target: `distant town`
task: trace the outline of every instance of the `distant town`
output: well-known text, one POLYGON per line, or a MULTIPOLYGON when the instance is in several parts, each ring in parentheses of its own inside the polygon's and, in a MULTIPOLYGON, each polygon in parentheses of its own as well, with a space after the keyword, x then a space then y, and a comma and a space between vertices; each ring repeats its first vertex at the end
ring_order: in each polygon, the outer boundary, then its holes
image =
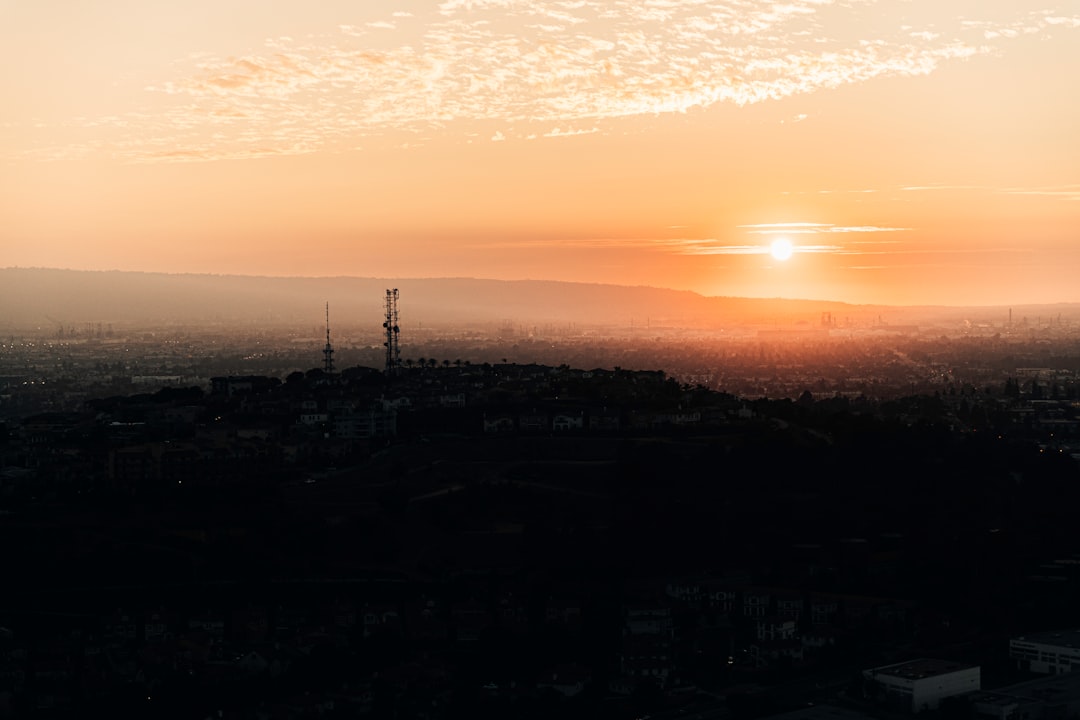
POLYGON ((0 715, 23 717, 422 718, 730 718, 1067 717, 1080 711, 1080 538, 1074 516, 1080 501, 1080 322, 1066 317, 1004 317, 989 323, 847 326, 823 312, 816 322, 710 331, 646 326, 398 325, 388 301, 384 326, 335 328, 333 305, 308 330, 236 330, 60 323, 0 341, 0 517, 6 589, 0 598, 0 715))

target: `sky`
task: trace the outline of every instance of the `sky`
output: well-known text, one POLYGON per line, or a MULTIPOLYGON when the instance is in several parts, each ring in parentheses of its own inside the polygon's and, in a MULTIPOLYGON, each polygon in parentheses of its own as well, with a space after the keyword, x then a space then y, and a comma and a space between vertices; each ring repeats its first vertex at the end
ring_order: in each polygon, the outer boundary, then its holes
POLYGON ((0 266, 284 276, 449 277, 558 280, 686 289, 707 295, 798 298, 904 305, 992 305, 1080 301, 1080 0, 509 0, 283 2, 279 0, 0 0, 0 266))

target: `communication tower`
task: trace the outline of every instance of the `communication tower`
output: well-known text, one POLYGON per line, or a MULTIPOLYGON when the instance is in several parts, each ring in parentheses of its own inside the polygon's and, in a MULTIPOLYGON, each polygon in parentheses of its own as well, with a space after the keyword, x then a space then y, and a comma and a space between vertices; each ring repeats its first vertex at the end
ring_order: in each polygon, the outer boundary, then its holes
POLYGON ((383 326, 386 331, 386 340, 384 344, 386 348, 385 365, 385 374, 389 377, 397 374, 400 364, 399 331, 399 322, 397 305, 398 295, 398 289, 386 289, 385 308, 385 319, 383 326))
POLYGON ((329 375, 334 373, 333 355, 334 351, 331 343, 330 336, 328 301, 326 304, 326 344, 323 351, 324 357, 324 372, 329 375))

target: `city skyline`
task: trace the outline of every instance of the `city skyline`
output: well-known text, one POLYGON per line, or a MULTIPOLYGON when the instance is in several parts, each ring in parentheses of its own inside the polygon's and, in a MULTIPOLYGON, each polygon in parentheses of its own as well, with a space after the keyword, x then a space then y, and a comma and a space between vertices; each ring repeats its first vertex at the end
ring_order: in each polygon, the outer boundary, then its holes
POLYGON ((1070 3, 875 1, 792 0, 788 2, 461 0, 354 6, 341 1, 309 6, 244 2, 146 6, 110 0, 76 7, 54 2, 13 5, 2 31, 9 69, 0 85, 9 102, 0 127, 0 217, 6 226, 0 266, 284 276, 443 277, 557 280, 684 289, 704 294, 890 304, 991 305, 1080 301, 1080 175, 1080 102, 1068 92, 1070 68, 1080 67, 1080 12, 1070 3))

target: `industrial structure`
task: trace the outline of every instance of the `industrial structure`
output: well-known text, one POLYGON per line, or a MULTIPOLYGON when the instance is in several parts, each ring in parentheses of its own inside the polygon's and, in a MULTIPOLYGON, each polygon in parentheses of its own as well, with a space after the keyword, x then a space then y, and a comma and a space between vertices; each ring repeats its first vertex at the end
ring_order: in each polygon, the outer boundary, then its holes
POLYGON ((951 661, 923 658, 862 671, 864 678, 875 684, 886 702, 891 702, 900 708, 913 713, 936 710, 944 698, 972 693, 981 690, 980 667, 951 661))
POLYGON ((1014 720, 1018 718, 1027 718, 1031 720, 1047 720, 1052 718, 1075 717, 1080 713, 1080 672, 1065 671, 1059 674, 1032 679, 990 691, 981 691, 972 695, 970 699, 970 708, 979 720, 1014 720))
POLYGON ((328 301, 326 304, 326 343, 323 350, 324 360, 324 372, 328 375, 333 374, 334 370, 333 355, 334 351, 331 343, 330 334, 329 318, 328 301))
POLYGON ((1032 673, 1053 675, 1072 672, 1080 668, 1080 629, 1072 629, 1031 633, 1010 639, 1009 652, 1010 658, 1016 661, 1018 669, 1032 673))
POLYGON ((385 360, 385 375, 389 377, 396 375, 400 366, 399 330, 399 322, 397 305, 398 295, 398 289, 386 289, 385 308, 385 319, 383 325, 386 332, 386 340, 384 344, 386 349, 385 360))

